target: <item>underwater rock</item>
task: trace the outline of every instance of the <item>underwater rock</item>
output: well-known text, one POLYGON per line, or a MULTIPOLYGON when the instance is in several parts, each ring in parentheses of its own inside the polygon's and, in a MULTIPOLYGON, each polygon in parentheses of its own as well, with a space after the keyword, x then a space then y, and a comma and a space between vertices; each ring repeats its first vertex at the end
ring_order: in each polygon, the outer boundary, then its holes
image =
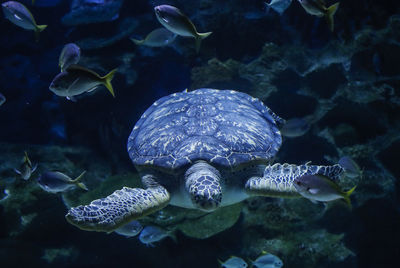
POLYGON ((57 263, 61 263, 61 261, 64 265, 66 262, 72 262, 78 257, 79 253, 78 249, 77 249, 73 247, 68 247, 64 248, 50 248, 44 249, 44 252, 42 256, 42 259, 46 261, 46 262, 50 264, 57 263))
POLYGON ((207 87, 214 82, 228 81, 239 75, 238 74, 238 68, 240 64, 239 62, 232 60, 227 60, 226 62, 222 62, 215 58, 208 61, 206 66, 198 67, 193 67, 191 74, 192 83, 191 88, 200 88, 207 87))
POLYGON ((115 29, 111 32, 107 31, 105 35, 108 34, 108 36, 101 36, 103 37, 96 36, 92 37, 88 36, 74 42, 82 49, 87 50, 103 48, 111 45, 121 40, 129 37, 135 30, 139 23, 135 18, 130 17, 126 17, 118 21, 119 22, 115 25, 115 29))
POLYGON ((230 206, 220 208, 212 213, 209 213, 203 216, 193 219, 186 218, 184 222, 177 224, 177 229, 183 232, 187 236, 199 239, 205 239, 217 234, 231 227, 236 223, 239 218, 242 207, 242 203, 238 203, 230 206))
POLYGON ((343 240, 345 234, 333 234, 328 232, 324 229, 314 229, 311 231, 287 231, 283 234, 274 238, 265 238, 259 235, 259 233, 254 230, 249 230, 244 237, 242 249, 242 253, 250 257, 257 256, 262 251, 267 251, 280 257, 287 267, 322 267, 318 265, 319 262, 327 259, 332 262, 341 262, 348 258, 356 255, 351 250, 346 247, 343 240))
POLYGON ((119 11, 122 5, 123 0, 73 0, 71 4, 71 8, 70 12, 62 17, 61 22, 65 25, 70 26, 74 26, 84 24, 97 23, 115 20, 119 17, 119 11))

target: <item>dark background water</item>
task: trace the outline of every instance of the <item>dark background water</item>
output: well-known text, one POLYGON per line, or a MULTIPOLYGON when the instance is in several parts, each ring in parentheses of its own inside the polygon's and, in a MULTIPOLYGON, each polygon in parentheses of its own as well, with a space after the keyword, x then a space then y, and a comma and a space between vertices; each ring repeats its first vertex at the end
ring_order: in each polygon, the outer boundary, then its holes
MULTIPOLYGON (((124 1, 117 20, 77 26, 65 26, 60 20, 70 9, 70 1, 61 1, 55 6, 43 6, 48 2, 38 0, 34 7, 25 1, 39 24, 48 24, 48 28, 40 34, 40 42, 35 42, 33 33, 14 26, 3 17, 0 21, 0 91, 8 99, 0 108, 0 139, 5 157, 11 144, 71 146, 85 147, 110 167, 110 175, 123 171, 135 172, 126 152, 126 141, 130 131, 145 109, 160 97, 186 89, 195 89, 197 85, 239 90, 260 98, 282 118, 300 117, 312 113, 318 106, 318 99, 332 99, 336 106, 317 123, 313 131, 302 137, 285 140, 280 157, 288 162, 301 163, 311 160, 315 163, 327 163, 326 153, 338 157, 336 148, 315 134, 325 128, 333 128, 343 123, 351 125, 355 131, 335 134, 336 145, 341 148, 362 144, 372 147, 359 153, 360 165, 371 172, 368 182, 390 175, 393 183, 390 189, 376 186, 381 182, 366 183, 361 191, 367 200, 350 211, 337 208, 331 210, 309 228, 323 228, 332 233, 339 234, 344 233, 344 244, 356 254, 339 263, 322 258, 317 261, 315 267, 397 267, 400 250, 400 207, 398 197, 400 170, 398 166, 400 143, 398 138, 399 104, 391 100, 399 97, 400 55, 400 24, 389 27, 390 21, 400 10, 398 1, 342 1, 335 17, 335 32, 330 34, 324 21, 306 13, 296 0, 281 16, 273 11, 266 11, 263 1, 254 0, 214 1, 124 1), (75 41, 88 46, 82 39, 89 37, 110 39, 129 27, 117 28, 124 18, 132 18, 133 31, 127 35, 142 36, 159 26, 152 9, 159 4, 171 4, 180 8, 192 19, 200 32, 213 31, 212 35, 204 40, 199 55, 194 52, 192 39, 180 38, 175 48, 146 49, 135 46, 127 37, 101 48, 82 48, 82 64, 103 74, 116 67, 120 68, 112 83, 117 96, 113 99, 105 89, 99 89, 75 102, 56 96, 47 88, 58 71, 58 56, 64 44, 75 41), (238 74, 229 80, 213 80, 207 83, 209 76, 199 77, 193 75, 194 69, 209 66, 209 60, 215 58, 221 62, 231 59, 245 65, 259 59, 263 54, 264 45, 271 42, 288 50, 308 51, 305 55, 289 63, 298 66, 306 59, 319 64, 322 58, 314 57, 330 44, 339 41, 350 54, 351 68, 349 72, 343 71, 342 63, 320 66, 303 76, 293 68, 275 72, 271 84, 278 90, 269 95, 261 95, 255 81, 238 74), (333 98, 342 85, 355 81, 367 82, 359 96, 333 98), (362 101, 368 94, 384 84, 389 85, 393 90, 383 90, 380 96, 370 101, 362 101), (367 28, 370 32, 364 43, 358 42, 357 48, 350 44, 367 28), (297 90, 305 87, 317 94, 312 97, 297 94, 297 90), (390 143, 377 153, 373 151, 386 142, 390 143), (390 27, 392 34, 381 34, 390 27), (127 77, 131 77, 134 82, 129 84, 127 77)), ((0 258, 2 267, 42 266, 75 267, 109 266, 158 267, 217 267, 217 259, 243 254, 245 228, 243 214, 232 228, 205 240, 194 239, 178 233, 178 244, 168 239, 161 242, 154 248, 145 246, 136 239, 127 239, 120 236, 81 231, 65 222, 64 216, 66 209, 59 196, 44 193, 35 195, 37 201, 25 203, 21 210, 10 210, 0 205, 0 258), (58 260, 51 264, 42 259, 43 248, 73 248, 80 254, 58 260), (38 212, 35 219, 22 231, 15 235, 11 234, 20 215, 38 212)), ((298 266, 294 260, 283 260, 287 267, 304 267, 299 255, 298 266)), ((333 58, 340 53, 332 49, 333 58)))

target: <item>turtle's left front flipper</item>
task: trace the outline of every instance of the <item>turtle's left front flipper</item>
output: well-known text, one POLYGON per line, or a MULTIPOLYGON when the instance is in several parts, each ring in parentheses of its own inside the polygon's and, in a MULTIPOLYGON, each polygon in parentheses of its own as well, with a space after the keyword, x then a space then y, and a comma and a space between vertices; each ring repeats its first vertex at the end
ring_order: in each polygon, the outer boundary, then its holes
POLYGON ((146 189, 136 188, 130 188, 126 187, 113 193, 105 198, 94 200, 89 205, 75 207, 70 209, 66 216, 67 221, 81 229, 89 231, 110 232, 127 223, 161 209, 169 203, 170 196, 167 190, 163 187, 159 185, 155 185, 146 189))
POLYGON ((302 165, 280 164, 278 163, 265 168, 263 177, 253 177, 248 180, 245 185, 246 191, 249 195, 253 195, 277 197, 301 197, 294 186, 293 181, 297 178, 304 175, 312 175, 319 174, 327 176, 334 181, 338 182, 344 173, 344 169, 339 165, 337 164, 329 166, 309 165, 309 164, 302 165))

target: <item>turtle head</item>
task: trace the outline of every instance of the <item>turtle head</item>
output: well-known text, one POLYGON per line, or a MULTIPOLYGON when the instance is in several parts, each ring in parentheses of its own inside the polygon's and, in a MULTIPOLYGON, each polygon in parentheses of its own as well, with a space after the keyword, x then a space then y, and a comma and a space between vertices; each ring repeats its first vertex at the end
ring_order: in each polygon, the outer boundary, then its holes
POLYGON ((191 166, 185 173, 185 186, 190 196, 192 202, 194 206, 201 210, 206 211, 212 211, 219 207, 222 199, 222 191, 220 183, 220 175, 217 169, 216 169, 204 161, 200 161, 191 166))

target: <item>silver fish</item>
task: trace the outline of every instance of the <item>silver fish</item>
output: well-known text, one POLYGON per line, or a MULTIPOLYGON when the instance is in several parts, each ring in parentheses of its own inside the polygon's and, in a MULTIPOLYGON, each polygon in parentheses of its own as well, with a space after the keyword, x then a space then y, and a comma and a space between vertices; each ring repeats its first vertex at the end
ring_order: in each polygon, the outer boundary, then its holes
POLYGON ((14 1, 3 2, 2 6, 3 12, 6 18, 16 25, 27 30, 31 30, 35 32, 37 41, 38 39, 40 31, 41 33, 48 25, 37 25, 36 21, 30 11, 22 4, 18 2, 14 1))
POLYGON ((278 257, 272 254, 266 252, 262 252, 264 253, 254 261, 252 263, 253 267, 260 268, 279 268, 283 267, 283 263, 281 259, 278 257))
POLYGON ((190 19, 177 8, 173 6, 167 5, 161 5, 154 8, 156 16, 158 20, 165 28, 174 33, 181 36, 191 37, 195 38, 196 42, 196 52, 198 52, 201 44, 201 40, 209 36, 213 32, 198 33, 195 26, 190 19))
POLYGON ((326 7, 324 0, 298 0, 298 1, 306 11, 308 13, 315 16, 320 17, 325 17, 331 31, 333 32, 334 28, 334 19, 333 17, 337 10, 339 6, 339 2, 338 2, 334 4, 329 7, 326 7))
POLYGON ((70 65, 76 64, 79 62, 80 58, 80 47, 73 43, 67 43, 63 48, 60 54, 59 59, 59 66, 61 70, 61 72, 65 71, 70 65))
POLYGON ((354 190, 355 190, 356 186, 346 192, 342 191, 342 189, 332 180, 326 176, 319 174, 313 175, 304 175, 299 177, 295 179, 293 184, 299 194, 308 199, 314 203, 317 201, 326 202, 335 200, 343 198, 349 206, 351 206, 351 202, 349 197, 354 190))
POLYGON ((120 235, 124 236, 128 238, 133 237, 140 233, 142 231, 143 227, 140 223, 139 221, 134 220, 130 222, 115 230, 114 232, 120 235))
POLYGON ((139 236, 139 240, 144 244, 148 245, 149 246, 154 246, 153 243, 156 242, 160 241, 167 237, 171 237, 174 241, 176 239, 175 236, 166 230, 160 228, 155 226, 147 226, 145 227, 144 227, 139 236))
POLYGON ((2 94, 0 92, 0 106, 6 102, 6 97, 2 94))
POLYGON ((111 94, 115 97, 111 82, 117 69, 113 70, 103 77, 101 77, 96 73, 90 70, 80 66, 76 65, 70 65, 65 72, 59 73, 53 80, 50 85, 49 89, 57 95, 60 96, 66 97, 69 99, 74 96, 87 92, 93 91, 97 86, 103 85, 109 90, 111 94))
POLYGON ((13 170, 18 174, 19 174, 21 178, 28 181, 34 171, 36 170, 37 166, 37 164, 33 165, 32 164, 31 160, 30 160, 26 151, 25 150, 23 159, 19 170, 15 169, 13 170))
POLYGON ((51 193, 57 193, 66 191, 72 188, 78 187, 85 190, 89 190, 88 189, 84 183, 80 182, 80 181, 83 176, 86 172, 86 171, 82 172, 76 179, 72 179, 68 176, 60 172, 54 171, 47 171, 40 176, 37 181, 40 187, 44 190, 51 193))
POLYGON ((244 268, 248 267, 248 265, 242 258, 234 256, 232 256, 224 262, 219 261, 221 266, 221 267, 226 268, 244 268))
POLYGON ((145 39, 141 40, 139 40, 131 38, 131 42, 132 41, 137 45, 142 45, 152 47, 159 47, 166 46, 172 43, 175 39, 177 35, 170 31, 164 28, 159 28, 154 30, 147 35, 145 39))
POLYGON ((345 171, 347 176, 351 178, 355 178, 362 175, 362 172, 360 168, 356 162, 351 158, 348 156, 343 156, 338 162, 338 163, 345 171))
POLYGON ((266 6, 267 4, 268 8, 271 8, 281 15, 282 15, 285 10, 289 7, 292 1, 293 0, 271 0, 268 4, 266 1, 266 6))
POLYGON ((280 130, 283 136, 290 137, 298 137, 303 135, 310 129, 310 125, 308 121, 302 118, 293 118, 286 121, 286 122, 280 130))

